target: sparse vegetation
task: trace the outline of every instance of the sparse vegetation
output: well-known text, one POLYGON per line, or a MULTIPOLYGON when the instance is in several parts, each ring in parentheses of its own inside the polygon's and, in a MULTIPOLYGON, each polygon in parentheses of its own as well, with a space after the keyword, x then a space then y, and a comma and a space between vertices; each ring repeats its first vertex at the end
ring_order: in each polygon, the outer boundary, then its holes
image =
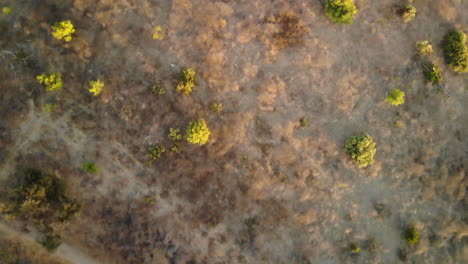
POLYGON ((45 248, 49 251, 52 251, 59 247, 61 243, 61 238, 59 235, 55 234, 52 232, 46 232, 38 242, 45 248))
POLYGON ((196 73, 194 69, 190 68, 187 68, 189 69, 183 71, 180 81, 176 88, 177 92, 178 92, 186 96, 189 96, 192 92, 192 91, 195 86, 195 75, 196 73))
POLYGON ((433 49, 429 42, 427 41, 418 41, 416 44, 416 49, 418 54, 422 56, 425 56, 430 55, 433 53, 433 49))
POLYGON ((104 86, 104 83, 102 81, 98 80, 96 81, 90 81, 89 84, 90 87, 89 92, 93 93, 94 96, 96 96, 100 94, 103 90, 104 86))
POLYGON ((423 65, 423 71, 425 79, 427 83, 435 84, 438 83, 444 79, 440 70, 436 65, 432 63, 428 63, 428 64, 423 65))
POLYGON ((354 18, 358 11, 358 10, 353 0, 326 0, 325 5, 325 13, 330 19, 336 23, 343 24, 351 24, 354 18))
POLYGON ((153 93, 155 93, 157 95, 164 95, 166 92, 165 88, 162 85, 160 81, 157 81, 155 85, 153 85, 152 89, 153 93))
POLYGON ((168 137, 173 141, 178 141, 182 139, 182 132, 181 134, 180 129, 176 128, 171 128, 169 129, 169 133, 168 137))
POLYGON ((150 196, 146 196, 144 199, 145 203, 150 204, 154 204, 156 201, 154 197, 150 196))
POLYGON ((181 152, 181 146, 179 142, 177 142, 171 146, 170 150, 175 153, 177 153, 177 154, 181 152))
POLYGON ((65 194, 65 189, 61 180, 56 176, 52 174, 48 174, 36 169, 26 169, 20 183, 12 189, 7 201, 0 206, 0 212, 4 218, 9 219, 19 218, 23 220, 30 221, 38 225, 38 229, 44 231, 44 238, 40 241, 49 249, 53 249, 58 246, 56 237, 58 236, 52 227, 58 223, 63 223, 75 217, 80 212, 80 205, 75 201, 68 198, 65 194))
POLYGON ((72 40, 72 35, 75 31, 75 30, 74 26, 70 20, 64 20, 66 21, 56 22, 52 27, 53 31, 52 34, 56 39, 61 40, 63 39, 64 41, 68 42, 72 40))
POLYGON ((149 147, 148 151, 149 151, 148 157, 152 160, 156 160, 159 159, 166 150, 164 146, 158 145, 154 145, 150 147, 149 147))
POLYGON ((402 8, 401 6, 400 12, 402 19, 404 23, 407 23, 411 21, 415 18, 417 11, 415 7, 412 4, 408 3, 409 4, 405 4, 402 8))
POLYGON ((90 173, 96 173, 98 172, 98 168, 96 164, 92 162, 85 162, 82 164, 82 168, 85 172, 90 173))
POLYGON ((44 73, 36 77, 39 83, 41 84, 45 84, 47 92, 48 91, 60 91, 63 87, 62 79, 61 78, 61 74, 57 73, 53 73, 49 75, 47 75, 44 73))
POLYGON ((186 131, 186 139, 189 143, 196 144, 200 145, 201 146, 205 144, 209 141, 209 137, 211 133, 204 119, 200 119, 192 122, 187 126, 186 131))
POLYGON ((359 135, 357 136, 353 136, 347 139, 345 146, 346 151, 354 162, 361 168, 364 168, 374 163, 374 159, 373 158, 376 152, 375 143, 372 138, 368 135, 359 135))
POLYGON ((301 46, 304 42, 304 36, 307 31, 307 29, 296 15, 289 14, 287 15, 283 15, 275 17, 272 22, 279 24, 280 28, 279 32, 273 35, 274 39, 274 43, 279 49, 283 49, 288 47, 301 46))
POLYGON ((42 249, 37 245, 35 245, 23 239, 14 236, 0 230, 0 263, 5 264, 64 264, 66 263, 57 258, 48 254, 42 249))
POLYGON ((57 104, 53 103, 47 103, 44 107, 44 111, 48 112, 49 113, 55 112, 57 108, 57 104))
POLYGON ((414 226, 410 226, 405 230, 404 237, 407 243, 412 244, 416 244, 419 240, 420 235, 418 229, 414 226))
POLYGON ((404 97, 405 97, 405 93, 402 91, 398 89, 394 89, 387 95, 386 100, 388 103, 394 106, 397 106, 402 104, 405 102, 404 97))
POLYGON ((444 50, 445 58, 448 65, 456 72, 465 73, 463 72, 468 72, 468 54, 467 37, 465 33, 459 30, 454 31, 450 32, 445 37, 443 46, 444 50))

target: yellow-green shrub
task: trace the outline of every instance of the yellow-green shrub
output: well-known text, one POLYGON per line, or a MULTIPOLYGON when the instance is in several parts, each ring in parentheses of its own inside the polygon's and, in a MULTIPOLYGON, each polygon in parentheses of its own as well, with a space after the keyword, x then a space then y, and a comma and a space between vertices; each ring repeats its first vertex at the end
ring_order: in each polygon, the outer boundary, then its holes
POLYGON ((2 9, 2 13, 6 15, 9 15, 12 11, 10 7, 3 7, 2 9))
POLYGON ((169 133, 168 137, 173 141, 178 141, 182 139, 182 133, 181 133, 179 128, 171 128, 169 129, 169 133))
POLYGON ((414 226, 410 226, 405 230, 404 237, 407 242, 407 243, 411 244, 415 244, 419 241, 420 235, 418 229, 414 226))
POLYGON ((416 47, 418 54, 424 56, 429 55, 433 53, 433 49, 429 42, 427 41, 419 41, 416 43, 416 47))
POLYGON ((196 71, 192 68, 187 68, 189 69, 183 71, 180 82, 179 83, 176 88, 177 92, 178 92, 186 96, 189 96, 195 86, 195 77, 196 71))
POLYGON ((164 146, 158 145, 152 145, 154 146, 150 146, 148 150, 149 152, 148 156, 151 160, 155 160, 159 159, 166 150, 164 146))
POLYGON ((343 24, 351 24, 354 18, 358 11, 358 10, 353 0, 326 0, 325 5, 325 13, 330 19, 336 23, 343 24))
POLYGON ((160 40, 164 39, 164 36, 162 28, 160 26, 156 26, 153 31, 153 39, 157 39, 160 40))
POLYGON ((216 113, 219 113, 223 111, 223 107, 222 103, 213 103, 211 106, 211 110, 216 113))
POLYGON ((468 54, 467 37, 465 33, 461 31, 457 30, 455 31, 449 32, 445 38, 444 43, 444 48, 445 58, 447 62, 452 69, 457 72, 468 72, 468 54))
POLYGON ((71 21, 69 20, 64 20, 66 21, 56 22, 52 27, 53 31, 52 34, 55 38, 59 40, 63 39, 64 41, 68 42, 72 40, 72 35, 75 31, 75 29, 71 21))
POLYGON ((205 144, 209 141, 209 137, 211 133, 204 119, 200 119, 192 122, 187 126, 186 131, 186 140, 190 143, 194 144, 198 144, 201 146, 205 144))
POLYGON ((415 18, 417 12, 416 8, 412 5, 411 4, 407 4, 401 8, 400 12, 404 23, 407 23, 411 21, 415 18))
POLYGON ((373 158, 376 152, 375 143, 372 138, 368 135, 360 135, 356 136, 349 137, 345 144, 345 149, 348 154, 355 163, 361 168, 366 167, 374 163, 374 159, 373 158))
POLYGON ((103 90, 104 86, 104 83, 102 81, 98 80, 96 81, 90 81, 89 84, 90 87, 89 92, 93 93, 94 96, 96 96, 100 94, 103 90))
POLYGON ((404 92, 398 89, 393 89, 387 96, 386 101, 392 105, 395 106, 397 106, 404 103, 405 102, 404 98, 405 94, 404 92))
POLYGON ((44 73, 36 77, 39 83, 41 84, 45 84, 46 86, 46 90, 49 91, 60 91, 63 87, 62 79, 61 78, 61 74, 57 73, 53 73, 49 75, 47 75, 44 73))

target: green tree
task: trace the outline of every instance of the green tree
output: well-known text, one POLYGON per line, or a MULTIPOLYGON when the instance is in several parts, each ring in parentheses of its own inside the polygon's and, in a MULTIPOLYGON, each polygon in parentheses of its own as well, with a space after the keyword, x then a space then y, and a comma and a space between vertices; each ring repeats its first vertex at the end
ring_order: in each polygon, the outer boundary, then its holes
POLYGON ((450 32, 445 37, 443 46, 444 48, 444 53, 447 64, 456 72, 465 73, 463 72, 468 72, 468 54, 467 37, 465 33, 459 30, 454 31, 450 32))
POLYGON ((190 68, 187 68, 189 69, 183 71, 180 81, 176 88, 176 91, 186 96, 189 96, 195 86, 195 75, 196 73, 194 69, 190 68))
POLYGON ((423 73, 426 80, 426 82, 433 84, 440 83, 438 82, 443 81, 443 77, 441 71, 436 65, 432 63, 428 63, 423 66, 423 73))
POLYGON ((348 138, 345 144, 345 149, 348 154, 351 158, 360 168, 364 168, 374 163, 374 155, 376 154, 376 150, 375 146, 376 144, 370 136, 366 134, 367 135, 363 135, 353 136, 348 138))
POLYGON ((407 242, 407 243, 412 244, 416 244, 419 240, 420 235, 419 232, 415 226, 411 226, 407 228, 404 234, 404 237, 407 242))
POLYGON ((189 143, 194 144, 198 144, 201 146, 205 144, 209 141, 209 137, 211 133, 204 119, 200 119, 192 122, 187 126, 186 131, 186 139, 189 143))
POLYGON ((405 101, 404 96, 405 98, 405 93, 402 91, 398 89, 393 89, 387 96, 386 101, 392 105, 395 106, 397 106, 404 103, 405 101))
POLYGON ((358 11, 358 10, 353 0, 326 0, 325 5, 325 13, 330 19, 336 23, 343 24, 351 24, 354 18, 358 11))

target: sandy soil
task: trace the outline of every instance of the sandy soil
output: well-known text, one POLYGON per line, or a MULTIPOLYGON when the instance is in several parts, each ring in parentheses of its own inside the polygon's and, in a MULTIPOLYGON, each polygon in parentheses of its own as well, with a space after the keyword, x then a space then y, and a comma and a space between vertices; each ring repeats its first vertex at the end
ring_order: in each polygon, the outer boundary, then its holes
POLYGON ((56 253, 75 263, 87 263, 72 257, 77 254, 96 263, 279 263, 400 263, 404 254, 411 263, 461 263, 468 258, 466 213, 467 209, 467 100, 468 76, 454 73, 445 65, 440 44, 445 33, 454 28, 468 31, 468 2, 461 0, 415 0, 418 16, 409 24, 402 23, 395 13, 396 0, 356 0, 359 12, 353 25, 334 25, 324 16, 321 1, 253 0, 122 0, 10 1, 0 2, 13 8, 12 15, 0 17, 0 51, 14 51, 20 49, 30 56, 28 68, 17 65, 4 52, 0 76, 0 158, 0 179, 5 183, 17 168, 33 166, 42 168, 64 178, 73 197, 81 201, 84 211, 64 231, 65 244, 56 253), (148 166, 147 146, 157 143, 171 146, 167 134, 170 127, 183 128, 196 117, 204 118, 212 131, 211 141, 203 147, 184 144, 181 154, 168 153, 148 166), (346 138, 358 133, 369 133, 377 143, 376 164, 365 169, 357 169, 343 151, 346 138), (430 57, 442 70, 445 81, 435 86, 426 84, 421 73, 421 59, 415 56, 415 42, 429 39, 436 52, 430 57), (50 37, 50 25, 62 19, 72 19, 77 29, 74 39, 67 45, 50 37), (189 66, 197 71, 197 85, 190 97, 182 97, 174 90, 180 71, 189 66), (34 79, 42 72, 61 72, 66 86, 60 93, 47 93, 34 79), (402 231, 412 223, 421 230, 421 242, 410 247, 402 240, 402 231), (398 108, 384 103, 386 93, 397 87, 406 93, 406 103, 398 108), (103 95, 94 98, 87 90, 87 81, 101 78, 106 84, 103 95), (80 169, 83 161, 95 161, 100 170, 98 174, 87 174, 80 169), (296 21, 302 33, 290 36, 283 30, 290 28, 285 21, 296 21), (159 80, 168 91, 162 96, 152 94, 151 87, 159 80), (152 29, 160 25, 165 32, 165 40, 152 40, 152 29), (210 112, 210 104, 221 101, 225 110, 221 113, 210 112), (47 102, 57 102, 57 112, 47 113, 43 109, 47 102), (362 248, 360 255, 351 254, 349 244, 358 242, 362 248), (310 119, 310 127, 301 128, 298 121, 303 117, 310 119), (145 203, 145 197, 152 197, 156 203, 145 203), (286 36, 286 42, 278 41, 277 36, 286 36))

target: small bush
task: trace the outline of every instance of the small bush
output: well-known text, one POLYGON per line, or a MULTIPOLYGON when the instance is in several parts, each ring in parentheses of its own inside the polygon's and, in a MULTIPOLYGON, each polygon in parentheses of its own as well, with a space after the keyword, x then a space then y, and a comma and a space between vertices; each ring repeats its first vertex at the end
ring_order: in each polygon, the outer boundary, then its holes
POLYGON ((186 140, 190 143, 194 144, 198 144, 201 146, 207 143, 209 139, 209 137, 211 133, 204 119, 200 119, 192 122, 187 126, 186 131, 186 140))
POLYGON ((150 204, 154 204, 156 201, 154 197, 150 196, 146 196, 144 199, 145 203, 150 204))
POLYGON ((356 6, 353 0, 326 0, 325 5, 325 13, 330 19, 336 23, 343 24, 351 24, 354 18, 358 11, 356 6))
POLYGON ((61 243, 61 238, 59 235, 55 234, 52 232, 46 232, 48 233, 44 234, 42 238, 38 241, 39 243, 40 244, 49 251, 53 251, 59 247, 61 243))
POLYGON ((157 95, 164 95, 166 92, 165 88, 162 85, 160 81, 159 81, 154 85, 153 85, 152 89, 153 93, 155 93, 157 95))
POLYGON ((89 84, 90 87, 89 92, 93 93, 94 96, 96 96, 100 94, 103 90, 104 86, 104 83, 102 81, 98 80, 96 81, 90 81, 89 84))
POLYGON ((352 243, 350 246, 351 253, 356 254, 360 253, 361 249, 359 244, 357 243, 352 243))
POLYGON ((190 68, 187 68, 189 69, 183 71, 180 82, 179 83, 176 88, 177 92, 178 92, 186 96, 189 96, 195 86, 195 75, 196 73, 194 69, 190 68))
POLYGON ((41 84, 45 84, 46 86, 46 90, 49 91, 60 91, 63 87, 62 79, 61 78, 61 74, 57 73, 53 73, 49 75, 47 75, 44 73, 36 77, 39 83, 41 84))
POLYGON ((2 9, 2 13, 6 15, 12 14, 11 13, 12 11, 10 7, 3 7, 2 9))
POLYGON ((431 46, 428 41, 418 41, 416 44, 416 49, 418 54, 422 56, 424 56, 431 55, 433 52, 432 44, 431 46))
POLYGON ((55 38, 59 40, 63 39, 64 41, 68 42, 72 40, 72 35, 75 31, 75 29, 71 21, 69 20, 65 20, 67 21, 56 22, 52 27, 53 31, 52 34, 55 38))
POLYGON ((47 103, 44 107, 44 111, 48 112, 49 113, 55 112, 57 108, 57 104, 53 103, 47 103))
POLYGON ((416 8, 412 5, 410 4, 406 4, 400 9, 400 13, 404 23, 407 23, 411 21, 415 18, 417 12, 416 8))
POLYGON ((425 78, 426 82, 429 83, 434 84, 438 83, 444 79, 440 70, 437 66, 432 63, 430 63, 424 65, 423 71, 425 78))
POLYGON ((156 145, 149 147, 149 152, 148 156, 151 160, 155 160, 159 159, 166 150, 164 146, 156 145))
POLYGON ((153 39, 161 40, 164 39, 164 36, 162 28, 160 26, 156 26, 153 30, 153 39))
POLYGON ((96 173, 98 172, 98 168, 96 164, 92 162, 85 162, 82 164, 82 168, 85 172, 90 173, 96 173))
POLYGON ((300 126, 304 128, 309 126, 310 124, 309 120, 305 117, 304 117, 300 119, 300 126))
POLYGON ((169 133, 168 137, 173 141, 178 141, 182 139, 182 134, 178 128, 174 129, 175 128, 171 128, 169 129, 169 133))
POLYGON ((181 144, 179 142, 175 143, 175 144, 171 146, 170 151, 174 152, 172 153, 177 153, 177 154, 181 152, 181 144))
POLYGON ((211 106, 211 110, 216 113, 219 113, 223 111, 223 107, 222 103, 213 103, 211 106))
POLYGON ((404 234, 404 237, 407 243, 412 244, 416 244, 419 240, 420 235, 419 232, 415 226, 409 226, 411 227, 407 228, 404 234))
POLYGON ((392 105, 395 106, 397 106, 404 103, 405 102, 404 97, 405 97, 405 93, 402 91, 398 89, 393 89, 387 96, 386 101, 392 105))
POLYGON ((376 152, 375 143, 372 138, 368 135, 359 135, 357 136, 353 136, 347 139, 345 144, 345 148, 346 152, 350 155, 351 159, 361 168, 366 167, 374 163, 374 159, 373 158, 376 152))
POLYGON ((398 128, 402 128, 404 125, 404 123, 400 121, 396 121, 395 123, 394 121, 394 126, 398 128))
POLYGON ((464 72, 468 72, 468 54, 467 37, 465 33, 461 31, 457 30, 448 33, 445 38, 443 46, 444 50, 445 58, 447 63, 454 71, 463 73, 464 72))

